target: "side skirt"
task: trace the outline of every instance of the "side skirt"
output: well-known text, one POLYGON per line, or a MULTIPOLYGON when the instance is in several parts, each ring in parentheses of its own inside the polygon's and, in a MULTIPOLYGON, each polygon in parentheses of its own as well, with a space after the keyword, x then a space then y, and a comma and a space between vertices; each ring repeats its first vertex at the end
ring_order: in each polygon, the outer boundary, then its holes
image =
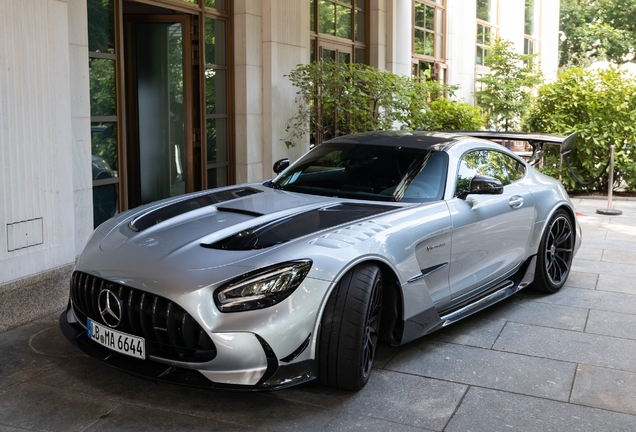
POLYGON ((438 312, 431 308, 405 321, 404 330, 401 344, 405 343, 454 323, 513 295, 533 282, 536 266, 536 256, 532 256, 525 261, 514 274, 502 281, 498 281, 491 286, 487 287, 478 294, 465 300, 447 309, 438 312))

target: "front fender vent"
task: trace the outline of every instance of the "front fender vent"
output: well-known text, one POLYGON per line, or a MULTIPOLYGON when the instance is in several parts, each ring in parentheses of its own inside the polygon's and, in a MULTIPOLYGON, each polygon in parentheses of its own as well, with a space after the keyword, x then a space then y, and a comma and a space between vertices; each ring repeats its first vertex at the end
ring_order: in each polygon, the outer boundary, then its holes
POLYGON ((320 236, 319 238, 312 240, 309 243, 314 245, 334 249, 339 249, 355 245, 363 242, 372 237, 376 234, 390 227, 390 225, 373 221, 366 221, 361 223, 320 236))

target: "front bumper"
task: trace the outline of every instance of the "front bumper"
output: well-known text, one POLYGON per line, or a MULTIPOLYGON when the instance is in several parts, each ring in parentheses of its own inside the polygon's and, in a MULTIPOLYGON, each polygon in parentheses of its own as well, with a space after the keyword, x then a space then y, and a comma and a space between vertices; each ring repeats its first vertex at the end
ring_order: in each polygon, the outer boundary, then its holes
POLYGON ((59 322, 63 334, 71 343, 86 354, 112 367, 146 379, 203 388, 222 388, 248 390, 270 390, 288 387, 312 380, 316 377, 314 360, 307 360, 285 365, 281 364, 265 340, 253 333, 246 332, 236 333, 215 333, 211 335, 217 349, 217 354, 213 361, 205 363, 189 363, 152 359, 142 360, 120 354, 98 344, 88 338, 85 326, 78 322, 69 301, 69 307, 61 314, 59 322))

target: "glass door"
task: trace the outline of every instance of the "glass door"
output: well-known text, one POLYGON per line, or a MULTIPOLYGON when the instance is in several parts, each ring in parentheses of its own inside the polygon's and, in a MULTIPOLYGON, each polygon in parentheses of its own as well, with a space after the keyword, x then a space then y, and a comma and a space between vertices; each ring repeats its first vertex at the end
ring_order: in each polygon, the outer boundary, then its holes
POLYGON ((127 19, 126 31, 127 63, 129 164, 130 179, 129 186, 130 207, 182 194, 192 190, 192 137, 190 100, 191 90, 190 68, 188 63, 190 20, 188 15, 168 16, 133 16, 127 19))

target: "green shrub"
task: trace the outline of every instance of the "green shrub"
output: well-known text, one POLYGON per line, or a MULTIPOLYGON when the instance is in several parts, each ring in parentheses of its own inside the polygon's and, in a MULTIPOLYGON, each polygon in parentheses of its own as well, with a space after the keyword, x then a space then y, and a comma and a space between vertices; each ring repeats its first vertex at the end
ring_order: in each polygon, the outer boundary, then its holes
POLYGON ((440 98, 432 101, 429 105, 429 108, 424 115, 421 125, 424 129, 431 130, 478 130, 484 127, 485 121, 484 111, 480 108, 467 103, 444 98, 440 98))
POLYGON ((476 112, 459 103, 436 102, 435 108, 431 108, 432 104, 446 96, 452 96, 457 87, 396 74, 360 64, 339 64, 318 62, 307 65, 300 65, 287 76, 297 89, 297 111, 287 122, 286 130, 288 135, 284 141, 288 147, 293 146, 307 134, 311 136, 311 142, 318 143, 337 136, 354 133, 377 130, 388 130, 400 127, 411 130, 423 127, 428 128, 431 124, 448 126, 459 125, 463 128, 475 125, 476 112))
MULTIPOLYGON (((593 72, 577 68, 573 68, 559 74, 556 82, 544 85, 538 89, 538 94, 524 123, 524 129, 532 131, 562 134, 578 131, 579 138, 570 157, 571 164, 576 174, 584 180, 590 181, 598 176, 608 161, 610 152, 609 147, 615 144, 615 169, 614 174, 615 186, 624 180, 630 190, 636 190, 636 165, 634 159, 636 140, 636 80, 631 76, 615 68, 593 72)), ((602 176, 602 181, 589 187, 580 186, 571 175, 564 162, 561 166, 556 149, 548 145, 543 171, 554 177, 561 177, 563 183, 570 191, 599 190, 607 190, 607 176, 602 176)))
POLYGON ((475 93, 475 97, 479 106, 488 111, 488 124, 490 128, 508 131, 519 129, 521 119, 530 105, 532 89, 542 81, 541 74, 532 67, 535 55, 523 55, 516 52, 511 41, 499 39, 495 39, 491 49, 490 55, 485 58, 485 66, 490 67, 490 72, 474 81, 482 84, 483 88, 475 93))

